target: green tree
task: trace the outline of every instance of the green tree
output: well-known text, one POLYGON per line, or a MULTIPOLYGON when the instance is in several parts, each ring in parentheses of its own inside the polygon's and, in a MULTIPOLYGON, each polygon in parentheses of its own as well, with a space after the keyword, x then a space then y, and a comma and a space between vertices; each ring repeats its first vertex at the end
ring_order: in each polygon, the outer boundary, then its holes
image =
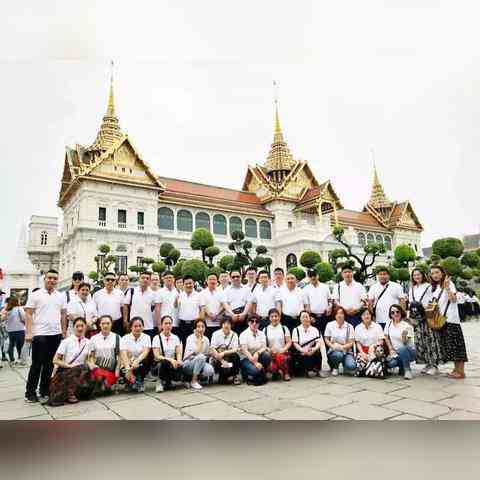
POLYGON ((320 254, 317 252, 312 250, 308 250, 304 252, 303 252, 300 258, 300 264, 304 267, 308 269, 312 269, 318 264, 322 261, 320 254))
POLYGON ((175 265, 172 272, 175 278, 181 278, 182 276, 182 271, 183 263, 187 260, 185 259, 179 259, 175 265))
POLYGON ((166 266, 165 262, 161 261, 157 261, 159 262, 154 262, 151 266, 152 270, 160 275, 166 270, 166 266))
POLYGON ((233 255, 223 255, 218 262, 218 266, 224 271, 229 271, 231 266, 233 265, 235 258, 233 255))
POLYGON ((297 281, 300 281, 304 279, 306 275, 305 271, 302 268, 298 267, 292 267, 288 269, 288 273, 291 274, 295 275, 295 276, 297 279, 297 281))
POLYGON ((396 247, 394 253, 394 257, 395 261, 398 266, 397 268, 408 268, 409 264, 415 261, 417 257, 416 252, 413 247, 407 244, 401 244, 396 247))
POLYGON ((159 252, 161 257, 165 258, 169 256, 171 250, 172 250, 175 248, 173 244, 172 243, 164 242, 166 243, 162 243, 160 246, 159 252))
POLYGON ((206 256, 209 260, 209 266, 212 267, 213 267, 213 260, 215 256, 219 255, 220 251, 220 249, 216 246, 214 245, 209 247, 205 250, 205 254, 206 256))
POLYGON ((335 274, 332 267, 329 263, 325 262, 318 262, 314 267, 319 276, 320 283, 321 282, 327 282, 333 279, 335 275, 335 274))
POLYGON ((432 253, 439 256, 440 258, 445 259, 449 257, 453 257, 458 258, 463 254, 464 248, 463 242, 460 239, 449 237, 435 240, 432 245, 432 253))
POLYGON ((190 276, 196 281, 203 284, 206 278, 208 272, 208 268, 205 263, 198 259, 190 259, 182 262, 182 276, 190 276))
POLYGON ((476 254, 478 253, 472 252, 465 252, 461 258, 461 263, 466 266, 474 269, 480 267, 480 256, 476 254))
POLYGON ((463 270, 463 269, 462 265, 459 259, 455 257, 451 256, 442 260, 441 265, 445 270, 448 275, 454 278, 460 276, 463 270))
POLYGON ((202 255, 202 259, 205 264, 206 262, 206 250, 214 245, 214 240, 213 236, 210 231, 204 228, 198 228, 193 232, 190 245, 193 250, 200 250, 202 255))
POLYGON ((222 272, 222 269, 220 267, 216 266, 213 266, 208 269, 208 275, 212 273, 216 274, 217 278, 218 280, 218 278, 222 272))

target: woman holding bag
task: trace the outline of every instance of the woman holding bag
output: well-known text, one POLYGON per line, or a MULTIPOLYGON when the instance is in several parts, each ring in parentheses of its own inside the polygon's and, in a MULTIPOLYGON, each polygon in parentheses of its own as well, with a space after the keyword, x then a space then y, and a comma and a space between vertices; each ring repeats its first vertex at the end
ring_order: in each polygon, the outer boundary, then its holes
POLYGON ((468 361, 465 343, 459 317, 455 286, 441 266, 435 265, 430 268, 431 287, 429 298, 429 303, 435 303, 438 305, 439 313, 445 317, 446 321, 445 326, 440 331, 440 336, 442 345, 445 351, 445 362, 451 361, 454 362, 454 368, 448 375, 449 378, 456 379, 465 379, 464 363, 468 361))

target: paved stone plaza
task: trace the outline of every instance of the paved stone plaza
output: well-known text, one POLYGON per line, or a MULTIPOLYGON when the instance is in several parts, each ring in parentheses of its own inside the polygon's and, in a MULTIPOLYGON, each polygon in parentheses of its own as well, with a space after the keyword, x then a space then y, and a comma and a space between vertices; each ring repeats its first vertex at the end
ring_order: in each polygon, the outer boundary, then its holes
POLYGON ((25 404, 23 400, 27 368, 12 369, 6 365, 0 371, 0 419, 48 420, 52 419, 77 420, 112 420, 129 419, 133 420, 192 419, 245 420, 296 420, 307 419, 330 420, 422 420, 429 419, 452 420, 480 420, 480 322, 475 321, 463 325, 470 361, 466 367, 468 378, 462 381, 449 380, 444 374, 449 369, 442 366, 442 375, 434 378, 419 375, 411 382, 395 376, 386 380, 363 379, 351 377, 296 379, 290 382, 271 382, 263 387, 243 386, 222 386, 214 385, 197 392, 182 388, 178 390, 156 394, 154 390, 154 384, 147 384, 146 394, 128 394, 122 393, 77 404, 54 408, 46 406, 25 404))

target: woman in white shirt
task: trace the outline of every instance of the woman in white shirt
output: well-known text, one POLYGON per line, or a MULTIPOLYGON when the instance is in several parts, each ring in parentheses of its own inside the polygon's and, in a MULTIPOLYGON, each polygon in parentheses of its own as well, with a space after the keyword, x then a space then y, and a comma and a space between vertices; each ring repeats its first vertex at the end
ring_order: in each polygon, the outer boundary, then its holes
POLYGON ((300 314, 300 321, 301 325, 293 329, 292 337, 294 348, 294 373, 311 377, 320 375, 322 363, 321 346, 323 342, 322 337, 317 328, 311 325, 312 319, 309 311, 302 311, 300 314))
POLYGON ((152 345, 155 362, 159 362, 158 369, 159 379, 156 386, 156 393, 162 392, 166 389, 172 389, 172 381, 180 381, 182 374, 182 344, 178 336, 172 333, 173 319, 168 315, 161 318, 161 330, 159 334, 155 336, 152 345))
POLYGON ((91 374, 86 364, 90 351, 90 342, 85 336, 86 326, 86 322, 84 318, 80 317, 73 321, 74 334, 61 341, 53 360, 55 367, 55 371, 50 383, 48 404, 51 406, 61 406, 66 402, 71 404, 78 403, 79 398, 88 398, 93 391, 93 383, 91 379, 91 374))
POLYGON ((334 316, 334 320, 328 323, 325 330, 325 343, 328 348, 327 355, 328 361, 331 368, 332 377, 339 375, 339 365, 342 364, 344 369, 344 373, 354 374, 356 368, 356 364, 352 348, 354 345, 354 329, 352 325, 345 320, 347 315, 346 311, 343 307, 339 306, 335 308, 334 316))
POLYGON ((404 376, 405 379, 410 380, 413 376, 411 369, 411 363, 416 359, 416 354, 413 336, 413 328, 406 320, 406 312, 400 305, 395 304, 390 307, 389 314, 390 321, 385 325, 385 338, 388 348, 387 365, 389 369, 399 367, 399 374, 404 376))
POLYGON ((357 349, 357 358, 360 357, 365 362, 367 362, 373 358, 376 346, 383 345, 384 333, 380 325, 374 321, 371 312, 367 307, 360 312, 361 323, 355 327, 354 333, 357 349))
POLYGON ((239 339, 240 343, 241 370, 244 380, 248 383, 257 386, 265 384, 267 380, 266 374, 271 362, 271 356, 267 349, 265 335, 263 332, 258 329, 261 319, 256 315, 251 315, 248 320, 248 328, 242 332, 239 339))
POLYGON ((213 378, 214 373, 214 369, 207 361, 210 343, 208 338, 204 334, 206 326, 204 319, 196 319, 194 326, 194 333, 187 337, 182 369, 183 373, 186 377, 191 377, 190 387, 196 390, 200 390, 203 388, 199 381, 200 377, 209 381, 213 378))
POLYGON ((268 323, 263 330, 264 335, 265 334, 267 350, 271 356, 271 362, 269 370, 274 376, 281 376, 279 377, 286 381, 291 381, 290 372, 290 368, 291 358, 289 352, 292 345, 291 335, 287 327, 281 324, 281 317, 280 312, 275 308, 271 308, 268 313, 268 323))
POLYGON ((149 335, 143 333, 144 325, 142 318, 137 316, 132 318, 129 323, 130 333, 123 336, 120 342, 120 351, 122 366, 121 372, 124 376, 128 383, 129 391, 144 392, 144 379, 149 370, 149 366, 146 361, 150 352, 151 344, 151 340, 149 335))
POLYGON ((69 322, 69 331, 72 331, 71 324, 75 318, 82 317, 86 320, 87 330, 85 334, 87 338, 96 334, 97 330, 96 322, 97 320, 97 307, 90 294, 90 285, 83 282, 79 284, 76 296, 71 298, 70 302, 67 305, 67 314, 69 322))
POLYGON ((426 275, 422 270, 414 268, 411 274, 411 286, 409 290, 409 316, 410 322, 414 327, 414 339, 416 351, 416 364, 425 364, 425 368, 420 372, 430 375, 437 375, 439 372, 438 365, 444 361, 445 355, 444 349, 442 344, 440 332, 431 329, 428 324, 425 317, 425 308, 430 301, 431 287, 426 275))
POLYGON ((429 301, 438 303, 439 310, 441 314, 446 316, 446 325, 441 331, 442 344, 445 351, 445 362, 451 361, 454 362, 454 369, 447 375, 451 378, 456 379, 461 379, 465 378, 464 363, 468 361, 465 342, 460 322, 457 303, 455 286, 441 266, 432 266, 430 270, 431 285, 429 301))
POLYGON ((0 323, 4 323, 4 325, 8 334, 9 342, 8 354, 10 359, 10 366, 20 365, 25 367, 26 363, 25 360, 22 356, 22 350, 25 338, 25 313, 22 307, 19 306, 19 301, 14 295, 7 299, 5 308, 2 311, 0 315, 0 323), (18 360, 16 363, 14 353, 15 348, 17 350, 18 360))

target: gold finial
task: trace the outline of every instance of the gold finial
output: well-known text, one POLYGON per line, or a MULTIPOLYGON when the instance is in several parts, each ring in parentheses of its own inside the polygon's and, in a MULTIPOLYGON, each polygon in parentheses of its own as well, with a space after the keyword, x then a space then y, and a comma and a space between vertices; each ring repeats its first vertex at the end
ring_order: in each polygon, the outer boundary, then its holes
POLYGON ((109 98, 108 102, 107 115, 111 116, 115 116, 114 100, 113 85, 113 84, 114 63, 112 59, 111 64, 110 87, 109 98))
POLYGON ((370 148, 371 159, 373 163, 373 174, 374 172, 372 190, 370 199, 369 204, 375 208, 379 209, 384 208, 390 207, 391 203, 385 194, 379 178, 376 163, 374 156, 374 152, 373 148, 374 147, 370 148))

